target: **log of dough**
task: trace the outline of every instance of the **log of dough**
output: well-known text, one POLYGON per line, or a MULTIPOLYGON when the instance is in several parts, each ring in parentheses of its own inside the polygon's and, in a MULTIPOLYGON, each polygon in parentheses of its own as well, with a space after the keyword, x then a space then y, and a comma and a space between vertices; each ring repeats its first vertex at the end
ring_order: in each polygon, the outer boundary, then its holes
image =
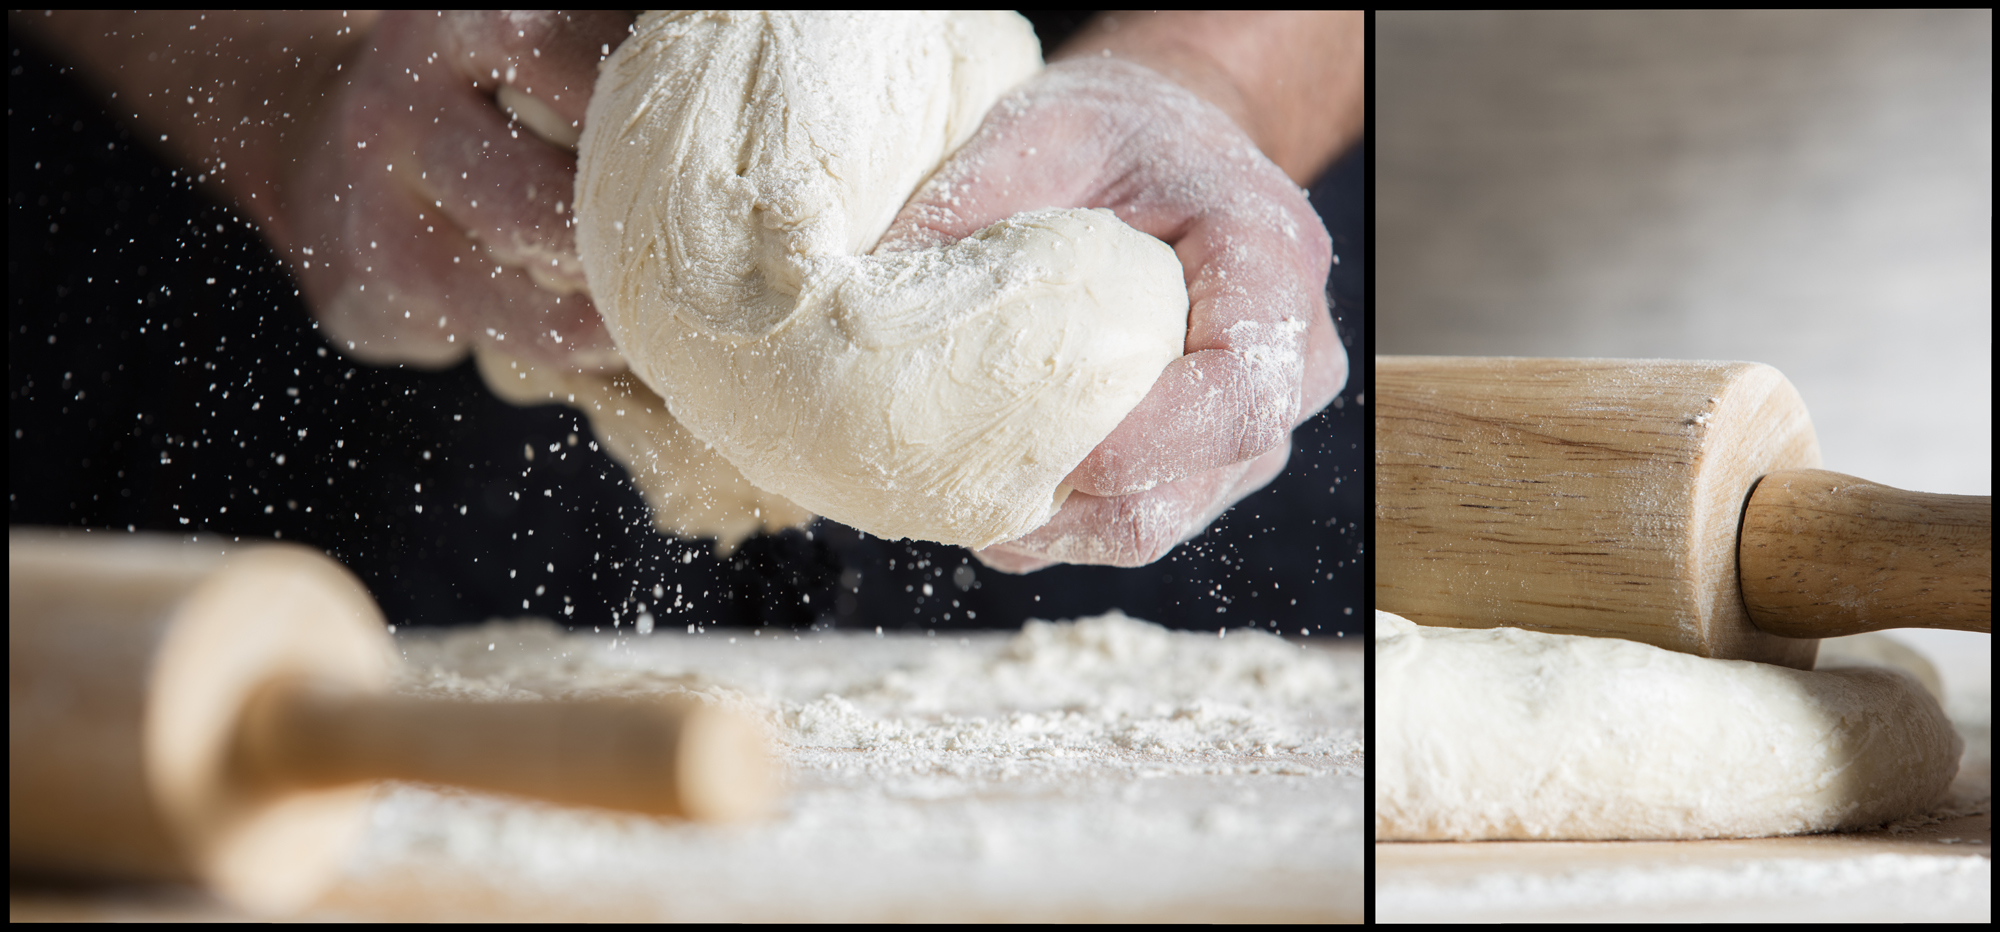
POLYGON ((1941 799, 1956 772, 1963 743, 1932 695, 1904 672, 1870 667, 1810 672, 1752 662, 1705 659, 1627 640, 1555 635, 1513 628, 1465 629, 1420 626, 1379 610, 1376 616, 1376 839, 1387 840, 1569 839, 1676 839, 1773 836, 1870 827, 1923 810, 1941 799))

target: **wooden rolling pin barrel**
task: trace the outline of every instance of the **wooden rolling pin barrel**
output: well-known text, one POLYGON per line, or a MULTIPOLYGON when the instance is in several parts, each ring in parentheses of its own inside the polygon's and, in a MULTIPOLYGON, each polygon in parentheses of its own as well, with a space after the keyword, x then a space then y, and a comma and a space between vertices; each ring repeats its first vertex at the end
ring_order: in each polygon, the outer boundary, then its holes
POLYGON ((386 692, 393 654, 384 621, 362 586, 339 564, 309 548, 281 543, 224 547, 161 536, 9 529, 10 867, 19 872, 125 880, 198 882, 254 913, 281 914, 310 903, 333 877, 346 842, 359 828, 370 780, 394 778, 460 785, 570 803, 704 819, 732 819, 754 814, 768 804, 774 785, 761 733, 748 719, 704 704, 632 700, 485 702, 399 697, 386 692))
POLYGON ((1819 638, 1897 627, 1933 627, 1991 631, 1991 498, 1906 492, 1819 469, 1820 451, 1803 403, 1790 383, 1771 366, 1741 362, 1463 357, 1378 357, 1376 373, 1376 591, 1378 607, 1422 624, 1467 627, 1511 626, 1561 633, 1627 638, 1695 655, 1813 668, 1819 638))

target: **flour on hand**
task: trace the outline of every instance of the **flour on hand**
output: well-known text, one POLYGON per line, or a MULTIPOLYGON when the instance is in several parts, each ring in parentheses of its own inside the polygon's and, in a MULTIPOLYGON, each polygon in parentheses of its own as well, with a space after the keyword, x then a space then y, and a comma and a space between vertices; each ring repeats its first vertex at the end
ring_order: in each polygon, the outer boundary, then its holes
POLYGON ((1036 40, 1026 21, 1011 13, 651 12, 604 65, 584 124, 577 187, 578 244, 594 301, 633 372, 663 398, 673 417, 756 487, 870 533, 981 547, 1020 536, 1048 521, 1071 490, 1062 481, 1141 399, 1184 345, 1188 304, 1182 269, 1172 249, 1101 210, 1049 209, 1019 213, 955 244, 869 254, 911 193, 968 137, 999 98, 1039 69, 1036 40))
POLYGON ((1700 658, 1622 639, 1556 635, 1514 628, 1468 629, 1420 626, 1387 612, 1376 612, 1376 839, 1381 840, 1576 839, 1660 839, 1767 836, 1870 827, 1926 809, 1943 797, 1957 769, 1962 741, 1932 695, 1902 671, 1874 668, 1803 671, 1761 663, 1700 658))

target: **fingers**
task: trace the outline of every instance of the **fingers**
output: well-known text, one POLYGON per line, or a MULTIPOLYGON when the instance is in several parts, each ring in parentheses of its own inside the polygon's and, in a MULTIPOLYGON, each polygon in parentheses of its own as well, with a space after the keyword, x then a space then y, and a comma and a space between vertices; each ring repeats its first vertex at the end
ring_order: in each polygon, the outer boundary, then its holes
POLYGON ((566 153, 523 132, 436 53, 435 14, 397 14, 387 16, 367 57, 358 62, 333 114, 332 145, 313 155, 299 182, 301 223, 317 226, 316 250, 295 258, 330 336, 366 361, 444 365, 456 360, 475 342, 502 344, 513 355, 591 367, 616 363, 611 341, 587 296, 568 218, 575 161, 566 153))
POLYGON ((1057 561, 1010 550, 1007 545, 1002 544, 979 550, 971 550, 972 555, 984 565, 995 570, 1013 575, 1024 575, 1056 564, 1057 561))
POLYGON ((417 153, 424 189, 433 205, 484 246, 497 270, 489 277, 509 301, 491 306, 472 333, 474 340, 516 338, 512 352, 552 359, 581 355, 575 362, 610 364, 617 358, 608 335, 585 294, 587 283, 576 250, 572 217, 575 165, 574 155, 514 123, 488 96, 506 86, 530 98, 579 131, 601 62, 629 33, 634 16, 630 11, 513 11, 499 12, 446 12, 439 29, 449 63, 471 83, 453 82, 460 99, 443 113, 417 153), (566 297, 561 301, 513 292, 525 282, 512 269, 526 271, 526 283, 566 297))
POLYGON ((1301 392, 1301 404, 1294 426, 1305 421, 1326 407, 1345 386, 1349 373, 1348 359, 1337 334, 1330 311, 1315 317, 1308 330, 1307 339, 1305 377, 1301 392))
MULTIPOLYGON (((1308 206, 1290 204, 1276 192, 1247 187, 1195 214, 1175 248, 1189 274, 1190 313, 1186 355, 1168 365, 1144 399, 1068 477, 1074 488, 1101 496, 1127 495, 1262 454, 1279 444, 1299 421, 1325 404, 1346 378, 1343 360, 1322 292, 1331 251, 1322 225, 1308 206)), ((1133 213, 1141 218, 1171 215, 1156 205, 1142 203, 1133 213)), ((1286 184, 1282 194, 1303 202, 1286 184)))
POLYGON ((1173 245, 1186 273, 1190 307, 1186 354, 1163 370, 1150 393, 1068 477, 1074 488, 1102 497, 1127 495, 1261 455, 1281 442, 1298 422, 1323 407, 1345 381, 1346 365, 1323 297, 1332 248, 1323 225, 1301 192, 1223 114, 1144 68, 1122 62, 1082 61, 1055 65, 997 106, 968 143, 908 203, 877 249, 894 250, 952 242, 1019 211, 1051 206, 1112 208, 1125 223, 1173 245))
POLYGON ((974 135, 913 195, 877 244, 877 252, 949 244, 1019 212, 1050 207, 1109 207, 1123 216, 1121 205, 1105 201, 1100 195, 1105 167, 1113 162, 1113 149, 1121 135, 1106 124, 1107 116, 1091 108, 1067 106, 1060 95, 1043 90, 1047 71, 991 109, 974 135))
POLYGON ((1044 526, 1016 540, 974 552, 985 565, 1010 573, 1027 573, 1058 562, 1133 567, 1158 561, 1180 543, 1197 535, 1227 508, 1264 486, 1282 472, 1290 451, 1289 441, 1259 456, 1133 495, 1102 497, 1074 491, 1055 516, 1044 526))
POLYGON ((1128 496, 1258 456, 1285 440, 1296 401, 1296 364, 1280 365, 1223 350, 1205 350, 1172 361, 1139 405, 1072 471, 1067 480, 1076 489, 1097 496, 1128 496))
POLYGON ((569 215, 574 199, 575 158, 520 129, 490 102, 468 86, 453 88, 441 107, 418 127, 414 140, 415 186, 449 221, 485 246, 498 264, 524 269, 554 292, 577 293, 587 288, 569 215))
POLYGON ((496 265, 479 246, 433 211, 425 211, 408 192, 389 190, 377 201, 351 215, 348 241, 331 295, 322 301, 321 318, 330 336, 346 351, 370 363, 405 362, 439 366, 458 361, 473 344, 492 344, 516 356, 574 365, 612 354, 610 339, 586 295, 563 295, 535 286, 521 270, 496 265))
POLYGON ((510 85, 549 106, 556 114, 579 130, 598 73, 597 65, 628 36, 635 16, 630 11, 446 11, 439 27, 450 63, 487 96, 495 94, 502 85, 510 85))

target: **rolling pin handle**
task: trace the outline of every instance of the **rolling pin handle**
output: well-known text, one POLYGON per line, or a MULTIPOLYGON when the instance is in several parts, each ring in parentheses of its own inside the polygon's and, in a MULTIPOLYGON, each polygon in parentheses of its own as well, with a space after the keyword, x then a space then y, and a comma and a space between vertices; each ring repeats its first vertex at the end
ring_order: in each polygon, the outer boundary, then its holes
POLYGON ((1925 627, 1991 632, 1991 497, 1908 492, 1825 470, 1793 468, 1763 476, 1747 498, 1739 541, 1739 581, 1751 621, 1764 632, 1790 638, 1826 638, 1892 628, 1925 627))
POLYGON ((296 677, 267 682, 247 708, 238 735, 237 760, 251 778, 296 788, 331 786, 373 779, 397 779, 465 786, 555 802, 711 820, 734 820, 761 814, 775 789, 759 728, 743 716, 693 701, 650 698, 488 702, 358 692, 296 677))

